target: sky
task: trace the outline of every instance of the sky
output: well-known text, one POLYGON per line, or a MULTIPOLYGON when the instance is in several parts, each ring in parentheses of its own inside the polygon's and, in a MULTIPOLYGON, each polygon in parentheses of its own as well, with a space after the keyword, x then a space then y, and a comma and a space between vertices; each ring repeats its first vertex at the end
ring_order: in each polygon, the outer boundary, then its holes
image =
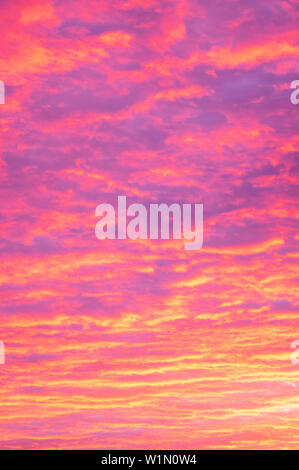
POLYGON ((0 266, 0 340, 4 342, 6 363, 0 366, 0 449, 299 449, 299 365, 291 362, 291 343, 299 339, 298 316, 298 107, 290 102, 290 83, 299 78, 298 2, 294 0, 102 0, 0 0, 0 78, 5 84, 5 104, 0 104, 0 266), (185 251, 183 240, 97 240, 95 209, 99 203, 117 204, 117 196, 126 194, 128 203, 202 203, 204 208, 204 240, 202 250, 185 251))

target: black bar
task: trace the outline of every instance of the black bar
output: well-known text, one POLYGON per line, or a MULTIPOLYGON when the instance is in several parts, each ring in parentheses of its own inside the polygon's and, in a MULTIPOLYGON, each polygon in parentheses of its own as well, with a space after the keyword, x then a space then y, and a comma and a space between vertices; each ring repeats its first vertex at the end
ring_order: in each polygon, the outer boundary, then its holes
POLYGON ((2 456, 5 457, 10 464, 10 468, 22 464, 22 468, 27 468, 26 465, 30 465, 30 468, 43 468, 42 465, 65 465, 67 469, 74 465, 79 469, 81 465, 83 470, 96 469, 116 468, 133 469, 149 468, 158 466, 166 469, 183 466, 189 468, 209 470, 214 467, 225 465, 235 466, 257 464, 267 467, 274 462, 277 467, 285 468, 287 464, 286 459, 290 461, 290 466, 299 452, 298 450, 286 450, 43 450, 3 450, 2 456))

